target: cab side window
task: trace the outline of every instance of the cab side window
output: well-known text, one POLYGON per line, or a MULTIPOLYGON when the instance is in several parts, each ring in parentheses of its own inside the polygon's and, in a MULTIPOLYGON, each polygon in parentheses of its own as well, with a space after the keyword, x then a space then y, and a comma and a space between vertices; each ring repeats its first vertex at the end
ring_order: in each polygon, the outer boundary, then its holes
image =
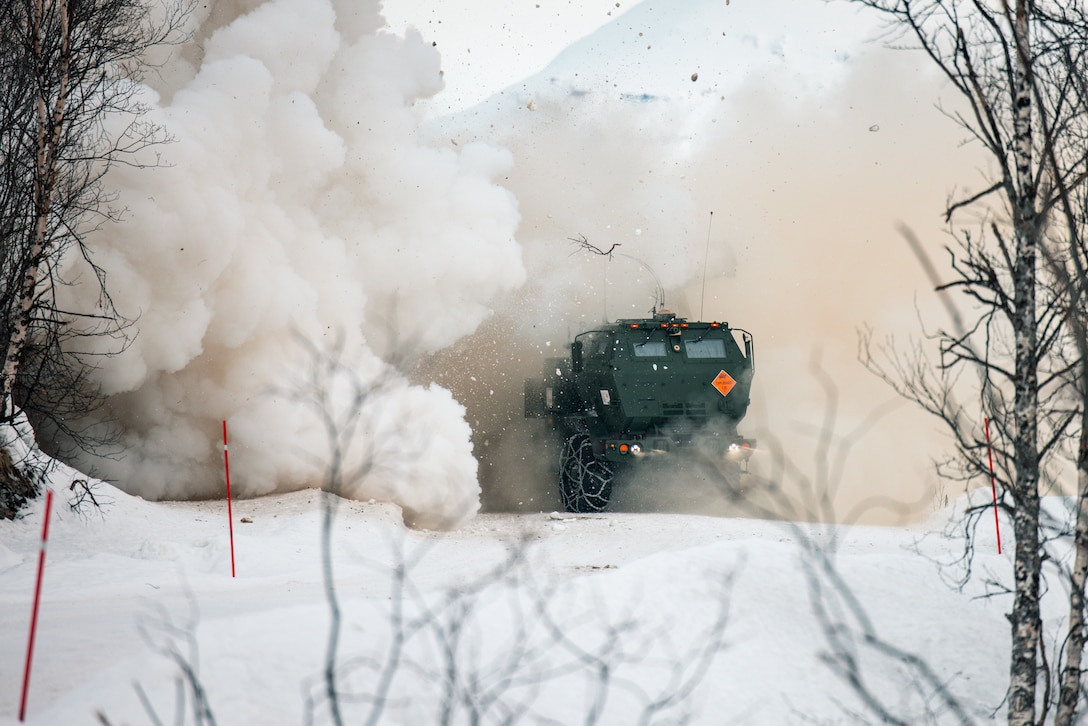
POLYGON ((685 352, 688 358, 701 359, 726 358, 726 352, 725 341, 719 338, 717 339, 703 338, 705 339, 684 340, 685 352))
POLYGON ((665 357, 667 354, 666 343, 663 341, 637 341, 633 343, 634 356, 639 357, 665 357))

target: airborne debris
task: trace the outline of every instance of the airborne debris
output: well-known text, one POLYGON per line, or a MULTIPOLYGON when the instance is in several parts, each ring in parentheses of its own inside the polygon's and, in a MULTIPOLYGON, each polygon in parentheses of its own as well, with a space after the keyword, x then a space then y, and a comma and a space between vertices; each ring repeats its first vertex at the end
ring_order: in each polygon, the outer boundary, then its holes
POLYGON ((697 81, 698 77, 698 73, 696 72, 691 75, 691 81, 693 82, 697 81))
POLYGON ((611 259, 613 253, 622 243, 613 243, 607 250, 598 247, 589 242, 584 235, 580 234, 577 238, 567 238, 581 249, 598 255, 607 257, 611 259))

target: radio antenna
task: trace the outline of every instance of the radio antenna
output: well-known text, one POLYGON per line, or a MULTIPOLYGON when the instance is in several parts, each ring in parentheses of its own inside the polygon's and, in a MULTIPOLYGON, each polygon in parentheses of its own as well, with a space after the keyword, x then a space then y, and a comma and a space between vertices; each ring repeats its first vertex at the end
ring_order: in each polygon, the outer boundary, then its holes
POLYGON ((703 320, 703 309, 705 301, 706 268, 707 268, 710 244, 710 237, 713 218, 713 211, 710 211, 710 216, 708 226, 706 248, 704 258, 704 265, 702 275, 702 288, 699 321, 703 320))

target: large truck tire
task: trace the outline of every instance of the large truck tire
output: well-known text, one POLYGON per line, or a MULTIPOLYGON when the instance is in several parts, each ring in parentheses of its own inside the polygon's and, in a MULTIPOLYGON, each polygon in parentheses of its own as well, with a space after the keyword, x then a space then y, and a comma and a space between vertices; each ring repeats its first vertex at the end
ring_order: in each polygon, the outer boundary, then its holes
POLYGON ((591 513, 604 511, 608 506, 612 490, 613 470, 610 463, 596 458, 593 451, 591 439, 586 434, 575 433, 566 440, 560 462, 560 492, 563 505, 567 512, 578 513, 591 513))

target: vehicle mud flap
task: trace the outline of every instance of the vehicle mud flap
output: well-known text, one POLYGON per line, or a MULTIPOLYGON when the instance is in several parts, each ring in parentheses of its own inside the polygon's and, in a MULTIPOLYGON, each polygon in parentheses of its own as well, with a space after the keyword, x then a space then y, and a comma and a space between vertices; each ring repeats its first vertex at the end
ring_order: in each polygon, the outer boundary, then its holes
POLYGON ((611 495, 614 471, 610 463, 595 457, 589 436, 579 433, 569 437, 565 443, 560 462, 560 492, 563 505, 567 512, 580 513, 603 512, 608 506, 611 495))

